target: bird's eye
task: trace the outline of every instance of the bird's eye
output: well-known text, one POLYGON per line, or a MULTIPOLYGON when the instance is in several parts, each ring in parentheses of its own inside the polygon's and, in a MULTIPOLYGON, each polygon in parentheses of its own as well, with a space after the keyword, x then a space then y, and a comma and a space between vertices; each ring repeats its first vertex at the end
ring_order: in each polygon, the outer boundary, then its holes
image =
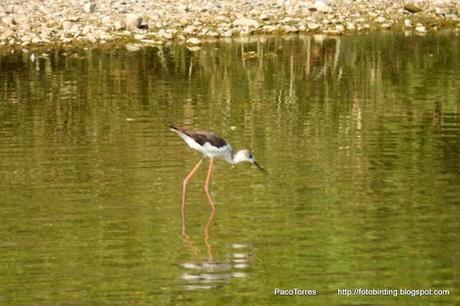
POLYGON ((251 155, 249 155, 249 158, 252 159, 254 157, 251 155))

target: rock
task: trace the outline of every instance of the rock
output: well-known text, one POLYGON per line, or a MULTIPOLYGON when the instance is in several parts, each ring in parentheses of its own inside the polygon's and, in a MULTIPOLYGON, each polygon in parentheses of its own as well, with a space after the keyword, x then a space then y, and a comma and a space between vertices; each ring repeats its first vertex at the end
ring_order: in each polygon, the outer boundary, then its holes
POLYGON ((195 26, 191 25, 187 26, 183 31, 183 33, 191 35, 197 33, 197 28, 195 26))
POLYGON ((309 30, 316 30, 320 28, 320 25, 317 23, 313 22, 309 22, 307 25, 309 30))
POLYGON ((160 37, 167 40, 171 40, 175 37, 174 36, 172 33, 165 31, 167 30, 162 29, 156 34, 160 37))
POLYGON ((190 38, 185 42, 188 44, 197 45, 201 44, 201 40, 197 38, 193 37, 191 38, 190 38))
POLYGON ((94 44, 95 43, 97 42, 97 39, 94 33, 90 33, 86 35, 86 39, 90 42, 94 44))
POLYGON ((253 28, 257 29, 259 27, 259 23, 256 20, 244 17, 240 18, 239 18, 234 21, 233 22, 233 26, 236 26, 249 28, 253 28))
POLYGON ((6 17, 2 17, 1 20, 5 25, 15 25, 16 23, 15 19, 11 16, 4 16, 6 17))
POLYGON ((387 23, 382 23, 381 26, 382 29, 387 29, 391 28, 391 23, 385 22, 387 23))
POLYGON ((124 23, 120 21, 116 21, 114 24, 114 29, 118 31, 123 30, 125 29, 125 25, 124 23))
POLYGON ((405 4, 403 8, 405 8, 403 9, 412 13, 416 13, 422 11, 422 9, 418 6, 413 3, 409 3, 405 4))
POLYGON ((126 26, 132 28, 140 28, 142 23, 142 17, 136 14, 128 14, 126 17, 126 26))
POLYGON ((426 28, 421 24, 419 22, 416 26, 415 30, 419 33, 425 33, 427 32, 426 28))
POLYGON ((232 30, 228 30, 220 34, 220 36, 225 38, 229 38, 233 36, 233 32, 232 30))
POLYGON ((24 31, 27 32, 29 32, 30 31, 32 27, 31 27, 30 23, 22 23, 20 28, 24 31))
POLYGON ((14 36, 14 32, 12 30, 8 29, 6 29, 0 36, 0 40, 5 40, 9 39, 9 38, 14 36))
POLYGON ((446 12, 443 8, 439 7, 435 7, 434 9, 436 14, 439 16, 445 17, 447 13, 446 12))
POLYGON ((259 17, 260 20, 266 21, 270 19, 267 15, 262 13, 259 17))
POLYGON ((318 11, 324 13, 329 13, 333 10, 323 1, 316 1, 309 9, 312 11, 318 11))
POLYGON ((376 21, 374 22, 380 23, 384 23, 386 21, 385 17, 381 16, 380 16, 374 20, 376 21))
POLYGON ((219 15, 214 18, 216 21, 223 22, 227 22, 228 20, 228 18, 222 15, 219 15))
POLYGON ((404 26, 407 28, 412 28, 412 24, 411 20, 407 19, 405 19, 404 22, 404 26))
POLYGON ((91 2, 84 4, 84 12, 90 14, 90 13, 94 13, 96 9, 96 4, 92 2, 91 2))
POLYGON ((187 47, 187 49, 193 52, 196 52, 200 50, 202 48, 198 46, 193 46, 191 47, 187 47))
POLYGON ((299 31, 296 27, 287 25, 284 26, 284 31, 288 33, 294 33, 299 31))
POLYGON ((67 31, 71 29, 73 25, 73 22, 69 21, 64 21, 63 23, 62 21, 62 26, 63 30, 67 31))
POLYGON ((29 23, 29 18, 28 18, 24 16, 20 16, 13 18, 13 22, 16 24, 20 24, 21 25, 29 23))
POLYGON ((435 0, 437 1, 433 1, 435 2, 431 4, 435 7, 443 8, 441 7, 447 7, 451 2, 455 2, 454 1, 448 0, 435 0))
POLYGON ((134 37, 134 39, 139 40, 143 40, 147 37, 143 34, 135 34, 134 37))
POLYGON ((345 27, 343 25, 339 24, 337 24, 335 28, 335 30, 339 33, 343 33, 345 31, 345 27))
POLYGON ((103 16, 101 19, 102 24, 105 25, 110 25, 112 21, 112 18, 109 16, 103 16))
POLYGON ((128 51, 133 52, 139 51, 141 48, 142 47, 141 44, 137 44, 138 43, 134 44, 126 44, 125 47, 128 51))

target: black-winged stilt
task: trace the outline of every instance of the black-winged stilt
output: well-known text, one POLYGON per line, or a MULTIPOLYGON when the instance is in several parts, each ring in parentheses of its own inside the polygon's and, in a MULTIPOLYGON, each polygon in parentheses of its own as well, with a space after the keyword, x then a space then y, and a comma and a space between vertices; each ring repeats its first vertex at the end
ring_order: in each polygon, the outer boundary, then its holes
POLYGON ((204 187, 209 201, 213 210, 215 210, 215 205, 209 191, 209 185, 214 159, 221 158, 234 165, 244 161, 249 162, 257 166, 258 170, 265 171, 255 160, 252 153, 246 149, 238 151, 234 154, 231 146, 223 139, 214 133, 206 132, 190 131, 186 129, 178 127, 173 124, 168 124, 171 130, 177 133, 187 144, 191 148, 201 152, 203 156, 186 177, 183 182, 182 205, 182 210, 183 216, 185 211, 185 198, 187 185, 192 176, 193 176, 206 157, 210 159, 210 162, 207 176, 204 187))

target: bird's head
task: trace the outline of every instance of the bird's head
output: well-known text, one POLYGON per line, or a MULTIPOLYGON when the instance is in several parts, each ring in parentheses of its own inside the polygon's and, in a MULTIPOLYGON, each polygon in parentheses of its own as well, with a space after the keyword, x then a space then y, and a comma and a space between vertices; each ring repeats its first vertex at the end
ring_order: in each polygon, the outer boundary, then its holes
POLYGON ((253 164, 260 170, 265 173, 266 173, 266 171, 261 165, 257 163, 254 157, 254 156, 250 150, 245 149, 239 151, 235 154, 234 161, 235 164, 241 162, 249 162, 253 164))

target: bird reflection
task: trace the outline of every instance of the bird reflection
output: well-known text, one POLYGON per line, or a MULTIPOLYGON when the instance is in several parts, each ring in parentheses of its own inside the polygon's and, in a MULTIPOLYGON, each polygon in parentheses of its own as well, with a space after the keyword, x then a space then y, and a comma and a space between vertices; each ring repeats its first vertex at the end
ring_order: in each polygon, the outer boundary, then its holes
POLYGON ((211 226, 214 220, 216 211, 211 209, 206 225, 204 227, 204 244, 207 250, 207 257, 203 260, 201 255, 200 248, 194 244, 192 238, 188 235, 187 230, 185 214, 182 215, 182 231, 184 243, 191 251, 195 260, 183 263, 181 267, 186 270, 181 272, 181 279, 186 283, 181 287, 186 290, 206 290, 216 288, 225 284, 232 278, 243 278, 248 276, 246 269, 250 268, 249 261, 251 254, 240 251, 249 246, 246 244, 235 243, 228 246, 233 249, 226 253, 224 260, 219 261, 214 259, 211 238, 211 226))

